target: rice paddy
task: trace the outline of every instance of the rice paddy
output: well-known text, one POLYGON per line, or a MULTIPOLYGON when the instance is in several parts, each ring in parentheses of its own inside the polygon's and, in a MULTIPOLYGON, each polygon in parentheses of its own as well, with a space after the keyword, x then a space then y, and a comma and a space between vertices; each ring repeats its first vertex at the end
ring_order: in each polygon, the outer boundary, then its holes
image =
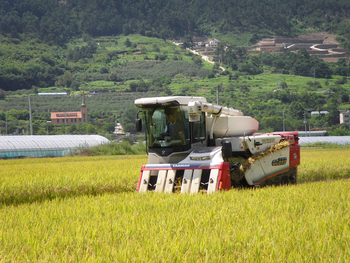
POLYGON ((140 195, 134 192, 142 164, 147 162, 147 156, 118 156, 7 160, 0 160, 0 262, 68 262, 273 262, 348 262, 350 258, 350 184, 349 149, 302 149, 302 162, 298 169, 298 185, 252 189, 234 190, 207 195, 156 194, 150 193, 140 195))

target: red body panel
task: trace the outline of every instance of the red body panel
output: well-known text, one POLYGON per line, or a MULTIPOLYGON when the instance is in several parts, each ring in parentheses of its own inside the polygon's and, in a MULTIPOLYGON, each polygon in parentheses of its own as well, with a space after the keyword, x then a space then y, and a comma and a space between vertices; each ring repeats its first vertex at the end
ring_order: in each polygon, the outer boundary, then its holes
POLYGON ((139 189, 141 182, 143 170, 145 169, 145 165, 142 165, 142 166, 141 170, 138 184, 136 190, 138 193, 139 189))
POLYGON ((298 136, 298 132, 275 132, 271 134, 280 135, 283 136, 281 137, 289 141, 292 145, 294 144, 298 144, 299 139, 298 136))
POLYGON ((300 145, 290 145, 290 168, 294 168, 295 166, 300 165, 300 145))
POLYGON ((231 186, 231 185, 230 166, 228 162, 223 162, 220 166, 220 170, 218 179, 218 183, 217 190, 230 190, 231 186))

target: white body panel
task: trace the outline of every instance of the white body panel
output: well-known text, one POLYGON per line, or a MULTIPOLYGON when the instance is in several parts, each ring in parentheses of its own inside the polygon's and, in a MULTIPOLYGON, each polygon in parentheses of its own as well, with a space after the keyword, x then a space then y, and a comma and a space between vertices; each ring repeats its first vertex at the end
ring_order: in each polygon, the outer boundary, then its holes
POLYGON ((218 181, 219 169, 212 169, 210 172, 209 184, 208 185, 207 194, 213 193, 216 192, 218 181))
POLYGON ((164 192, 167 193, 172 193, 173 191, 174 184, 175 178, 175 171, 173 170, 168 170, 166 181, 164 192))
POLYGON ((290 148, 286 147, 282 149, 265 156, 254 162, 249 169, 245 172, 245 177, 249 185, 259 184, 262 180, 285 170, 289 169, 289 162, 290 156, 289 158, 290 148))
POLYGON ((147 192, 148 188, 148 185, 150 177, 150 171, 144 171, 142 175, 141 182, 139 189, 139 192, 142 193, 147 192))
POLYGON ((264 151, 273 145, 274 145, 280 142, 282 136, 278 135, 258 135, 256 136, 252 136, 240 137, 246 149, 250 149, 248 150, 253 154, 264 151))
POLYGON ((165 183, 167 178, 167 170, 160 170, 158 174, 157 182, 156 185, 155 192, 163 192, 164 190, 165 183))
POLYGON ((198 193, 200 185, 201 179, 202 171, 201 169, 197 169, 193 171, 193 176, 190 192, 191 194, 196 193, 198 193))
POLYGON ((185 170, 183 180, 182 179, 181 193, 189 193, 190 191, 192 179, 193 170, 185 170))
MULTIPOLYGON (((217 119, 214 125, 213 133, 217 137, 224 137, 239 136, 250 135, 257 131, 259 124, 255 119, 249 116, 221 116, 217 118, 217 119)), ((214 117, 207 117, 207 131, 209 131, 213 121, 214 117)))
POLYGON ((202 97, 181 96, 180 96, 173 96, 169 97, 156 97, 144 98, 136 99, 134 102, 135 105, 139 107, 141 107, 154 104, 163 104, 171 102, 176 101, 181 105, 188 105, 189 102, 194 101, 206 102, 206 98, 202 97))

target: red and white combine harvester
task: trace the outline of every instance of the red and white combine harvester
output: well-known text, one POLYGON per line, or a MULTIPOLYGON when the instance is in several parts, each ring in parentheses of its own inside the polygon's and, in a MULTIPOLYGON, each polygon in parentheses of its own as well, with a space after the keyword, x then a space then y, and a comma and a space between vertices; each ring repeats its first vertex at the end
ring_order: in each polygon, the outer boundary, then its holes
POLYGON ((142 166, 137 191, 141 193, 149 191, 172 193, 172 192, 191 193, 205 192, 211 193, 221 190, 228 190, 233 187, 247 187, 271 185, 292 184, 297 183, 297 167, 300 163, 300 147, 298 143, 297 132, 287 132, 255 134, 258 129, 258 122, 251 117, 245 116, 238 110, 208 103, 204 97, 174 96, 172 97, 164 97, 144 98, 135 100, 135 105, 141 109, 136 120, 136 128, 139 132, 144 127, 146 135, 148 158, 148 164, 142 166), (139 116, 142 111, 144 119, 143 125, 139 116))

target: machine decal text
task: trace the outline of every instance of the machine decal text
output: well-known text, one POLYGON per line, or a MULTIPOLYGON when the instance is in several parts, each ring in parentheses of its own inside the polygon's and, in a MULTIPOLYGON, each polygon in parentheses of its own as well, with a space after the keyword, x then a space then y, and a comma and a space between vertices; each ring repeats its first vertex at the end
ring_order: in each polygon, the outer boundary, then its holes
POLYGON ((285 165, 287 162, 287 157, 283 157, 273 160, 272 161, 272 166, 274 166, 285 165))

